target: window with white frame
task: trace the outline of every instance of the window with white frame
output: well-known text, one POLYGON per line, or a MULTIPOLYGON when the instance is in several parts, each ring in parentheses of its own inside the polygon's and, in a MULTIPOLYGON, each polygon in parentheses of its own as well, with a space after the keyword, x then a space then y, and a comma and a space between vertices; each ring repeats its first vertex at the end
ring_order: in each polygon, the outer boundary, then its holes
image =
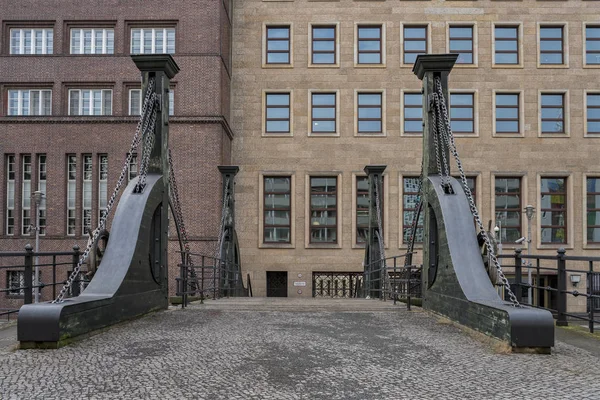
POLYGON ((83 177, 82 198, 82 234, 85 235, 91 231, 92 215, 92 180, 93 174, 92 155, 86 153, 83 157, 82 173, 83 177))
POLYGON ((38 171, 37 169, 38 176, 38 190, 43 194, 39 205, 37 208, 38 218, 37 223, 40 235, 46 235, 46 195, 47 177, 46 154, 38 154, 38 171))
POLYGON ((52 115, 51 105, 52 91, 49 89, 26 89, 12 90, 8 90, 8 110, 7 115, 12 116, 24 116, 47 115, 52 115))
POLYGON ((76 224, 76 192, 77 160, 76 155, 68 155, 67 158, 67 235, 72 236, 76 234, 75 228, 76 224))
POLYGON ((107 188, 108 178, 108 155, 104 154, 99 155, 99 175, 98 210, 99 214, 98 217, 98 221, 100 221, 107 211, 108 193, 107 194, 108 186, 107 188))
POLYGON ((158 54, 160 53, 175 54, 175 28, 133 28, 131 31, 131 54, 158 54))
POLYGON ((108 89, 71 89, 69 92, 69 115, 97 115, 112 115, 112 90, 108 89))
POLYGON ((10 54, 28 55, 31 54, 39 55, 48 54, 53 54, 53 28, 10 28, 10 54))
POLYGON ((23 155, 22 158, 22 218, 21 229, 22 235, 30 235, 31 219, 31 198, 32 164, 32 159, 31 155, 23 155))
POLYGON ((15 223, 15 180, 16 176, 15 167, 15 155, 7 155, 6 164, 7 182, 7 186, 6 231, 6 235, 14 235, 15 223))
POLYGON ((130 181, 134 179, 138 176, 138 165, 137 160, 138 162, 137 154, 132 154, 128 166, 128 181, 130 181))
POLYGON ((71 28, 70 32, 71 36, 70 45, 70 54, 114 54, 114 28, 71 28))
MULTIPOLYGON (((129 115, 141 115, 142 105, 142 93, 141 89, 129 89, 129 115)), ((169 88, 169 116, 174 116, 174 90, 169 88)))

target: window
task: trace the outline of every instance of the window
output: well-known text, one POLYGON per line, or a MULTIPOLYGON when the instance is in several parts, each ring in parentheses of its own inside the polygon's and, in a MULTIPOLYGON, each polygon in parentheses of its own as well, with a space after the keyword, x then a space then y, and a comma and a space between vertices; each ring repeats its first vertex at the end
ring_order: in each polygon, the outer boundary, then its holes
POLYGON ((357 93, 357 133, 362 134, 372 134, 383 133, 383 93, 379 92, 380 93, 357 93))
MULTIPOLYGON (((411 227, 418 204, 417 198, 418 198, 419 183, 420 179, 419 177, 403 177, 403 194, 403 241, 406 245, 409 243, 411 231, 411 227)), ((417 223, 417 229, 415 237, 415 243, 423 243, 423 222, 424 210, 422 210, 417 223)))
POLYGON ((586 93, 586 133, 591 134, 600 134, 600 93, 586 93))
POLYGON ((426 25, 403 25, 403 64, 413 64, 419 54, 426 54, 428 47, 428 36, 427 32, 428 28, 426 25))
POLYGON ((40 235, 46 235, 46 200, 47 176, 46 155, 41 153, 38 157, 38 189, 43 195, 39 207, 37 207, 38 219, 37 223, 40 235))
POLYGON ((383 64, 383 42, 382 37, 383 25, 358 25, 357 30, 357 64, 383 64))
POLYGON ((69 115, 112 115, 112 90, 108 89, 71 89, 69 92, 69 115))
POLYGON ((291 50, 290 41, 291 37, 290 33, 291 29, 289 25, 285 26, 266 26, 266 64, 291 64, 291 55, 290 57, 291 50))
POLYGON ((137 154, 132 154, 130 161, 128 165, 128 182, 134 179, 138 176, 137 154))
POLYGON ((336 30, 336 26, 312 26, 311 29, 312 36, 311 53, 311 64, 337 64, 336 45, 337 39, 336 30))
POLYGON ((331 177, 310 177, 310 243, 337 243, 337 177, 333 176, 331 177))
POLYGON ((337 129, 336 122, 337 106, 336 101, 337 93, 311 93, 311 133, 336 133, 337 129))
POLYGON ((470 25, 469 26, 463 25, 451 25, 449 28, 449 53, 459 54, 456 64, 475 64, 474 51, 474 26, 470 25))
POLYGON ((541 25, 539 28, 539 63, 542 65, 557 65, 564 64, 564 26, 541 25))
POLYGON ((108 195, 107 191, 108 173, 108 156, 105 154, 99 156, 99 167, 98 206, 98 221, 100 221, 105 214, 106 216, 107 209, 108 195))
POLYGON ((585 65, 600 65, 600 25, 586 25, 585 28, 585 65))
POLYGON ((279 134, 286 133, 291 133, 290 112, 290 93, 265 93, 265 103, 266 107, 265 112, 265 133, 275 133, 279 134))
POLYGON ((10 290, 6 293, 10 296, 24 296, 25 279, 25 275, 24 271, 7 271, 7 279, 8 287, 10 290))
POLYGON ((516 134, 520 132, 520 93, 495 93, 495 132, 501 134, 509 133, 516 134))
POLYGON ((566 178, 560 178, 548 177, 541 179, 541 205, 540 209, 541 243, 548 244, 567 243, 567 203, 566 178))
POLYGON ((92 219, 92 156, 86 153, 83 157, 82 175, 83 177, 82 204, 82 235, 86 235, 91 232, 92 226, 91 227, 92 219))
POLYGON ((500 236, 501 243, 512 243, 521 237, 521 179, 518 177, 495 177, 495 219, 497 226, 501 227, 500 236))
POLYGON ((31 54, 53 54, 53 29, 51 28, 38 29, 28 28, 14 28, 10 30, 10 54, 28 55, 31 54))
POLYGON ((541 93, 541 133, 566 133, 565 128, 565 105, 564 103, 565 97, 564 93, 541 93))
POLYGON ((22 235, 29 235, 31 226, 31 199, 32 161, 31 155, 23 155, 22 158, 22 223, 21 225, 22 235))
POLYGON ((67 158, 67 235, 71 236, 75 236, 76 214, 76 182, 77 162, 76 155, 68 155, 67 158))
POLYGON ((133 28, 131 31, 131 54, 158 54, 160 53, 175 54, 175 28, 133 28))
POLYGON ((291 243, 291 176, 264 176, 264 212, 263 239, 264 243, 291 243))
POLYGON ((586 186, 587 190, 586 193, 587 197, 586 204, 587 213, 586 218, 587 240, 588 243, 600 243, 600 178, 596 177, 588 177, 586 180, 586 186))
POLYGON ((6 160, 7 186, 6 230, 6 235, 14 235, 15 223, 15 179, 16 175, 15 168, 15 155, 7 155, 6 160))
POLYGON ((8 116, 19 116, 52 115, 51 104, 52 90, 8 90, 8 116))
MULTIPOLYGON (((141 115, 142 105, 142 93, 141 89, 129 89, 129 115, 134 115, 138 116, 141 115)), ((174 90, 169 88, 169 116, 174 116, 174 90)))
POLYGON ((356 244, 365 244, 368 238, 369 218, 369 193, 368 176, 357 176, 356 179, 356 244))
POLYGON ((519 54, 519 26, 506 26, 502 25, 494 27, 494 41, 495 49, 494 60, 495 64, 501 64, 516 65, 520 63, 519 54))
POLYGON ((450 93, 450 108, 451 128, 453 133, 462 134, 471 134, 475 133, 475 124, 474 93, 450 93))
POLYGON ((114 54, 114 29, 102 28, 94 29, 84 28, 86 29, 72 28, 70 31, 71 35, 70 48, 70 54, 114 54))
POLYGON ((403 95, 403 130, 404 134, 411 134, 422 135, 423 131, 423 95, 419 92, 405 92, 403 95))

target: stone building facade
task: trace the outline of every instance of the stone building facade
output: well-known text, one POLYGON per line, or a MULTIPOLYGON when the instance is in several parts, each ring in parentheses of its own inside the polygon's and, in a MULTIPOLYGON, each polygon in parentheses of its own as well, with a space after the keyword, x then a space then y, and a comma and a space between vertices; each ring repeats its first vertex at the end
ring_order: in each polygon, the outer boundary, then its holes
MULTIPOLYGON (((283 1, 249 0, 237 2, 234 11, 232 104, 233 128, 241 134, 233 143, 233 162, 241 167, 237 182, 237 226, 245 269, 251 274, 255 295, 268 295, 269 275, 286 279, 287 296, 311 297, 313 274, 325 271, 350 272, 362 271, 361 215, 363 167, 368 164, 386 164, 383 195, 385 242, 388 256, 402 254, 406 249, 405 229, 412 216, 414 181, 421 169, 420 94, 421 83, 411 71, 416 53, 460 53, 459 61, 450 75, 452 124, 461 158, 476 195, 476 202, 486 226, 498 226, 505 254, 527 245, 514 242, 527 234, 526 204, 536 208, 531 224, 531 253, 554 254, 563 246, 570 254, 599 255, 597 215, 600 169, 597 161, 600 127, 598 68, 600 64, 600 26, 593 17, 600 9, 596 1, 419 1, 301 0, 283 1)), ((585 310, 585 299, 569 298, 571 308, 585 310)), ((549 305, 552 300, 541 294, 533 302, 549 305)), ((540 277, 545 286, 557 277, 549 274, 540 277)), ((585 273, 578 284, 585 288, 585 273)))

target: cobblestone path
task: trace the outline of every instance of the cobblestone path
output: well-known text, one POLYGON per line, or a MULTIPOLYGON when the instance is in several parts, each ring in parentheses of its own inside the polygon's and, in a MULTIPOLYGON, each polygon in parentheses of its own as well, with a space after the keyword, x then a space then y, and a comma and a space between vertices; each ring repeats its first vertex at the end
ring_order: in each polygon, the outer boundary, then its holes
POLYGON ((558 341, 552 355, 498 354, 492 348, 428 313, 420 311, 407 312, 404 307, 372 301, 385 306, 346 306, 339 302, 330 307, 317 302, 245 305, 221 300, 204 305, 158 313, 115 327, 97 335, 58 350, 31 350, 0 353, 0 399, 274 399, 545 399, 600 399, 600 364, 598 358, 583 350, 558 341))

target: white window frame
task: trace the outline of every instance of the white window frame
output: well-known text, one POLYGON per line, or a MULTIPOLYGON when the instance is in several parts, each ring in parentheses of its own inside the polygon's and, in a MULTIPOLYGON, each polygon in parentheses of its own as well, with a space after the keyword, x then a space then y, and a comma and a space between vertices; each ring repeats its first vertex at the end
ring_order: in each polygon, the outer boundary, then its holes
POLYGON ((14 236, 15 224, 15 196, 16 174, 16 157, 12 154, 7 155, 6 164, 7 192, 7 199, 6 226, 5 231, 7 236, 14 236), (12 224, 9 224, 9 222, 12 218, 12 224))
MULTIPOLYGON (((560 69, 569 68, 569 47, 568 22, 537 22, 536 28, 537 38, 536 36, 537 54, 537 68, 555 68, 560 69), (563 53, 563 64, 541 64, 541 47, 540 43, 541 36, 540 29, 542 26, 547 27, 563 27, 562 47, 563 53)), ((584 52, 584 60, 585 58, 585 50, 584 52)))
POLYGON ((91 154, 84 154, 82 157, 82 183, 83 181, 82 190, 82 226, 81 235, 87 235, 89 230, 91 233, 92 225, 92 209, 93 187, 92 189, 93 181, 93 159, 91 154), (85 218, 87 213, 89 213, 89 218, 85 218), (86 226, 86 219, 89 223, 89 226, 86 226), (85 171, 89 165, 89 172, 85 171), (90 196, 88 200, 86 200, 86 196, 90 196))
POLYGON ((54 41, 53 32, 53 28, 11 28, 9 34, 10 36, 9 41, 10 55, 42 55, 53 54, 53 47, 54 41), (37 53, 36 48, 35 33, 42 32, 41 52, 37 53), (25 37, 28 32, 29 33, 30 45, 28 50, 25 46, 25 37), (16 40, 16 46, 14 42, 14 35, 18 33, 18 37, 16 40), (18 52, 13 51, 18 45, 18 52))
POLYGON ((538 137, 566 138, 570 137, 571 134, 570 129, 570 100, 569 90, 538 90, 538 137), (542 94, 563 94, 564 125, 564 132, 560 133, 542 133, 542 94))
MULTIPOLYGON (((142 89, 131 88, 133 89, 129 89, 128 98, 128 115, 133 116, 137 116, 141 115, 142 107, 142 89), (133 105, 133 100, 134 94, 138 96, 139 106, 135 111, 133 105)), ((174 89, 170 88, 168 92, 169 98, 169 116, 174 116, 174 89)))
POLYGON ((110 116, 113 112, 113 93, 112 89, 69 89, 68 113, 72 116, 110 116), (94 114, 94 96, 100 92, 100 99, 101 105, 99 114, 94 114), (78 107, 77 113, 72 113, 72 106, 73 96, 77 93, 78 99, 78 107), (110 113, 105 113, 105 106, 106 96, 109 96, 110 108, 110 113), (84 108, 84 99, 83 101, 84 94, 88 94, 89 98, 89 105, 84 108), (87 113, 83 113, 87 108, 87 113))
POLYGON ((524 137, 525 129, 524 90, 500 90, 494 89, 492 95, 492 112, 493 116, 492 121, 492 137, 524 137), (515 133, 496 133, 496 95, 501 95, 503 94, 514 94, 518 95, 519 107, 519 132, 515 133))
POLYGON ((492 25, 492 30, 491 34, 492 38, 491 46, 492 50, 491 54, 492 60, 492 68, 524 68, 523 55, 523 44, 524 40, 523 33, 523 22, 494 22, 492 25), (496 46, 495 29, 497 27, 517 27, 517 40, 518 64, 496 64, 495 59, 496 46))
POLYGON ((32 223, 31 218, 31 205, 33 165, 32 155, 27 154, 23 155, 21 164, 22 166, 21 174, 22 178, 21 189, 22 189, 21 196, 21 203, 22 207, 21 214, 21 234, 24 236, 30 236, 30 227, 32 223), (29 171, 29 179, 26 179, 25 175, 27 170, 29 171), (28 219, 30 223, 24 223, 28 219))
POLYGON ((75 55, 111 54, 114 54, 114 28, 70 28, 70 54, 75 55), (86 49, 85 44, 85 33, 90 32, 90 52, 85 52, 86 49), (101 44, 99 49, 96 42, 98 32, 101 36, 101 44), (74 33, 78 33, 79 37, 77 41, 75 41, 74 33))
POLYGON ((176 48, 176 27, 154 28, 150 27, 144 28, 134 28, 136 27, 130 29, 130 54, 175 54, 176 48), (144 47, 144 35, 149 32, 152 43, 150 52, 146 52, 144 47), (158 31, 162 31, 163 37, 162 49, 157 49, 156 42, 156 34, 158 31), (140 46, 139 50, 134 48, 134 35, 139 31, 140 38, 140 46), (167 37, 172 32, 173 36, 173 45, 172 49, 169 49, 167 37))
POLYGON ((52 89, 9 89, 7 96, 7 116, 46 116, 52 114, 52 89), (32 113, 34 107, 31 106, 32 98, 34 93, 38 95, 39 102, 38 103, 36 112, 32 113), (16 96, 17 107, 16 110, 11 106, 12 100, 16 96), (47 110, 44 104, 47 99, 49 103, 47 110), (28 105, 24 106, 26 102, 28 105))
POLYGON ((76 236, 76 201, 77 179, 77 157, 74 153, 67 155, 67 204, 67 236, 76 236), (72 230, 69 230, 70 223, 72 220, 72 230), (70 178, 72 172, 74 178, 70 178))

